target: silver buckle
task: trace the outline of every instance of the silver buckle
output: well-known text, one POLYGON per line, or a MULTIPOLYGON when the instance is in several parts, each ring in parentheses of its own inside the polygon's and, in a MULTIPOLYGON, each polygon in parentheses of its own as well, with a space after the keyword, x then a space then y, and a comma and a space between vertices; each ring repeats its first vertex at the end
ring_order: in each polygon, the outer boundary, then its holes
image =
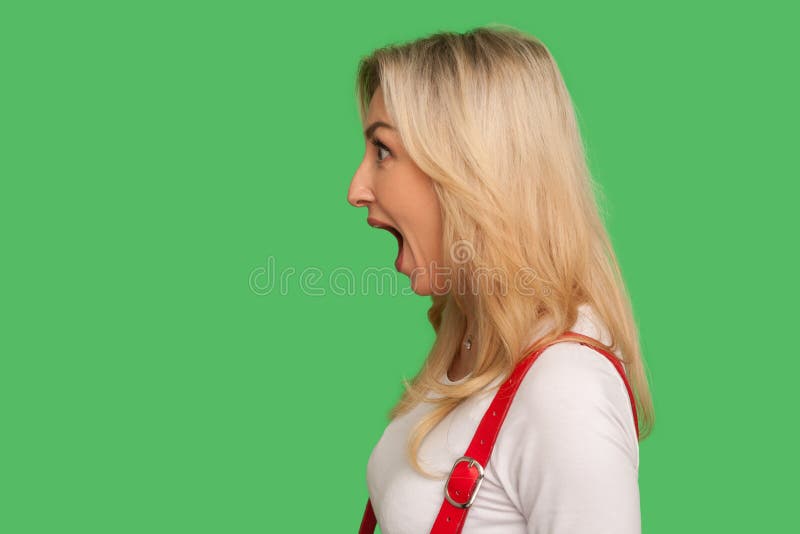
POLYGON ((476 459, 466 456, 462 456, 455 461, 446 481, 444 488, 445 498, 454 506, 461 508, 469 508, 473 503, 484 477, 484 468, 476 459), (463 503, 456 501, 450 496, 448 489, 449 483, 454 470, 460 462, 468 462, 470 467, 477 467, 479 475, 474 488, 467 502, 463 503))

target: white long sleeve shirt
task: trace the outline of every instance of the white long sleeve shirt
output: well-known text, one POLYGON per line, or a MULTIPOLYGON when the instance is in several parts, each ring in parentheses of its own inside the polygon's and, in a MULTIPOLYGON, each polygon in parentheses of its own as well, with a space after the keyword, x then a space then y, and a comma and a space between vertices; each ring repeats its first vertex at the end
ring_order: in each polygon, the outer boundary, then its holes
MULTIPOLYGON (((639 450, 631 403, 623 380, 611 362, 595 350, 575 342, 561 342, 547 348, 528 370, 510 407, 485 470, 485 477, 465 520, 462 534, 641 534, 638 477, 639 450)), ((464 454, 497 389, 493 387, 464 402, 429 433, 419 452, 426 469, 445 474, 440 480, 427 479, 413 470, 406 459, 407 438, 414 423, 432 406, 425 402, 390 422, 370 455, 367 466, 367 486, 382 534, 422 534, 430 531, 444 499, 444 482, 455 460, 464 454)), ((610 343, 608 331, 588 305, 579 306, 579 317, 571 330, 610 343)), ((531 342, 540 336, 541 329, 532 335, 531 342)), ((444 373, 442 383, 452 383, 444 373)))

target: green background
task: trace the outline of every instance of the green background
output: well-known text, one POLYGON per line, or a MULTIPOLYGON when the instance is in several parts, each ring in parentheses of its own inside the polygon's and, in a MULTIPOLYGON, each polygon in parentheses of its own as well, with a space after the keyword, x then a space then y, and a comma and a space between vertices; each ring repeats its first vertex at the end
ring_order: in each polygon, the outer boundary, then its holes
POLYGON ((366 211, 346 204, 347 188, 365 150, 352 89, 358 59, 376 47, 444 30, 462 31, 495 21, 539 36, 555 55, 575 102, 593 173, 604 189, 609 228, 634 305, 656 406, 656 431, 641 444, 640 487, 644 533, 781 531, 796 522, 797 440, 797 310, 797 15, 777 3, 505 2, 370 2, 281 4, 231 2, 57 2, 0 6, 0 189, 2 325, 0 340, 0 531, 9 533, 356 532, 366 500, 365 464, 405 378, 413 376, 434 337, 425 316, 430 300, 410 293, 407 277, 396 273, 397 291, 368 289, 336 293, 332 273, 394 267, 395 238, 366 226, 366 211), (295 271, 285 288, 267 292, 257 283, 272 257, 272 273, 295 271))

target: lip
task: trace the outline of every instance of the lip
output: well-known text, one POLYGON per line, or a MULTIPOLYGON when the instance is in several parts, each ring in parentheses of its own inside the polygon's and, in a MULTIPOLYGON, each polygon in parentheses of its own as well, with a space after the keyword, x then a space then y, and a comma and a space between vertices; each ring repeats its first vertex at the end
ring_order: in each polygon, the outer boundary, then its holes
POLYGON ((367 217, 367 223, 371 226, 377 228, 385 229, 389 231, 395 235, 398 239, 402 239, 402 236, 397 228, 394 227, 377 219, 371 217, 367 217))
POLYGON ((393 233, 396 237, 400 238, 402 237, 398 229, 378 219, 371 217, 367 217, 367 223, 371 226, 377 228, 385 229, 393 233))
POLYGON ((367 222, 370 226, 380 228, 387 228, 391 226, 389 224, 372 217, 367 217, 367 222))

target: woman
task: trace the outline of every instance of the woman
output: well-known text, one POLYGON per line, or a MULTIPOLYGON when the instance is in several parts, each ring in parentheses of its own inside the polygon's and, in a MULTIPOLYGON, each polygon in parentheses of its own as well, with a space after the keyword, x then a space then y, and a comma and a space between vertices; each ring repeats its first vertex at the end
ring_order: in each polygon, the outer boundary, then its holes
POLYGON ((467 448, 496 391, 523 358, 569 331, 591 337, 610 353, 610 358, 575 340, 548 345, 523 377, 498 436, 481 484, 463 524, 463 533, 633 534, 641 532, 638 483, 639 440, 650 434, 654 415, 634 317, 612 246, 599 212, 571 100, 555 61, 542 41, 507 26, 491 25, 461 34, 444 32, 409 43, 381 48, 359 63, 357 93, 367 153, 352 179, 347 200, 354 206, 368 208, 367 224, 390 231, 398 240, 397 270, 409 276, 413 292, 433 298, 427 315, 437 335, 425 362, 391 412, 389 424, 373 450, 367 465, 368 502, 384 534, 429 532, 443 503, 446 476, 467 448), (609 359, 615 355, 625 365, 623 373, 609 359), (626 378, 637 400, 629 396, 626 378))

